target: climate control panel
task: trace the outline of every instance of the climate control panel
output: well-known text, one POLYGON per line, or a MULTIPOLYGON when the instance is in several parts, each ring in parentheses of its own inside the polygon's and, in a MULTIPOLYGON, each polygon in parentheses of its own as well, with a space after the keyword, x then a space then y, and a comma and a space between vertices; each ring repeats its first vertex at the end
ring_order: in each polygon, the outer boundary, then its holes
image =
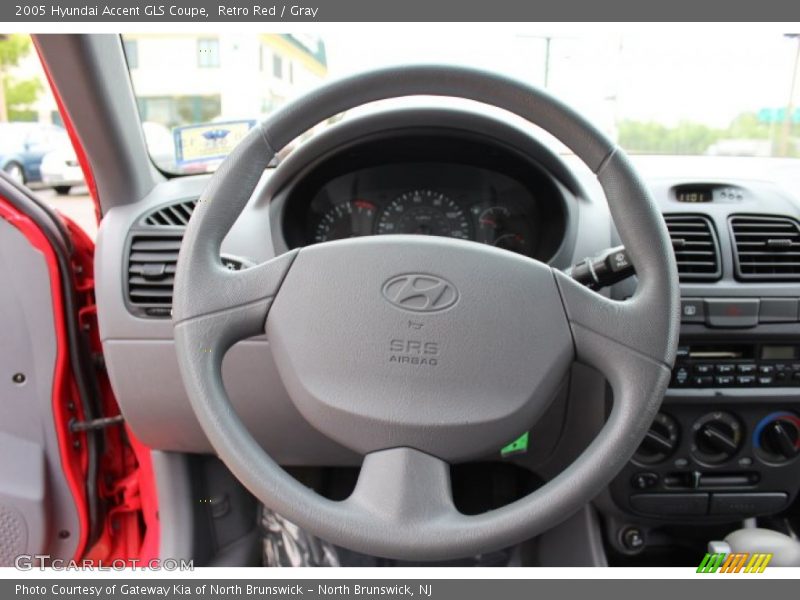
POLYGON ((701 464, 719 464, 728 460, 735 455, 742 445, 744 433, 742 425, 736 417, 726 412, 712 412, 703 416, 692 425, 692 440, 691 451, 694 458, 701 464))
POLYGON ((712 404, 669 403, 658 414, 631 461, 611 485, 611 494, 617 504, 627 512, 648 520, 687 521, 694 519, 728 521, 753 516, 780 513, 792 503, 800 487, 800 407, 740 403, 717 409, 712 404))
POLYGON ((787 411, 780 411, 769 414, 756 425, 753 436, 753 443, 756 453, 766 462, 770 464, 785 464, 800 455, 800 418, 797 414, 787 411))
POLYGON ((656 417, 634 457, 635 460, 643 464, 656 464, 670 457, 677 450, 679 439, 679 427, 675 419, 665 413, 659 413, 656 417))

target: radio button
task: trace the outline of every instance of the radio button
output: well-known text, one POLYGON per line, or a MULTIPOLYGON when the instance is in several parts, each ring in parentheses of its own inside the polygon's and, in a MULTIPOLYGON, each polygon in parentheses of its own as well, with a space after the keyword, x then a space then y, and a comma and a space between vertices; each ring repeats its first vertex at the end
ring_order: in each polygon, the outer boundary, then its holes
POLYGON ((756 370, 756 365, 751 363, 746 364, 737 364, 737 371, 741 374, 755 374, 756 370))
POLYGON ((759 374, 764 375, 771 375, 775 372, 775 367, 772 365, 759 365, 758 370, 759 374))
POLYGON ((734 373, 735 368, 735 364, 716 364, 716 372, 719 374, 730 374, 734 373))
POLYGON ((714 366, 710 364, 696 364, 693 369, 694 373, 698 375, 704 375, 713 374, 714 366))
POLYGON ((677 385, 682 386, 687 384, 689 379, 689 370, 685 367, 680 367, 675 370, 674 380, 677 385))
POLYGON ((723 375, 719 376, 716 376, 715 381, 716 385, 721 386, 725 386, 732 385, 734 381, 734 377, 730 375, 723 375))
POLYGON ((759 385, 771 385, 773 381, 773 377, 764 376, 760 376, 759 375, 758 380, 759 385))
POLYGON ((751 386, 755 384, 756 380, 755 376, 751 375, 746 375, 742 376, 737 376, 736 381, 737 385, 747 386, 751 386))
POLYGON ((713 376, 696 376, 692 378, 692 384, 696 387, 707 387, 713 385, 713 376))

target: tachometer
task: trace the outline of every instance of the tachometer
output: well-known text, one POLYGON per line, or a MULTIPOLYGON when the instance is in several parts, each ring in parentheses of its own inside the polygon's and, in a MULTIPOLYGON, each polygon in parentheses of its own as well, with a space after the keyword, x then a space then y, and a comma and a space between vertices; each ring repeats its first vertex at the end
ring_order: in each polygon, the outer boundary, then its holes
POLYGON ((376 208, 371 201, 360 199, 333 205, 328 211, 323 214, 315 229, 314 238, 315 242, 324 242, 333 240, 366 235, 370 235, 372 231, 376 208))
POLYGON ((418 234, 457 238, 466 240, 471 239, 469 219, 460 205, 444 194, 430 189, 421 189, 404 193, 387 205, 379 217, 377 225, 377 234, 418 234))

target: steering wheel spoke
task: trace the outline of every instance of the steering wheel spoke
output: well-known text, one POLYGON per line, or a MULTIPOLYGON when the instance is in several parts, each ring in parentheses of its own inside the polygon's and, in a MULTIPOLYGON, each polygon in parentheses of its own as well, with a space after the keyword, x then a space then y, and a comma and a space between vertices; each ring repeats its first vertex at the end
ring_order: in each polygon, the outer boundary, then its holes
POLYGON ((611 300, 581 285, 562 273, 556 271, 556 277, 572 333, 577 360, 597 369, 606 376, 614 392, 615 403, 631 404, 648 401, 652 398, 652 390, 664 386, 670 375, 670 365, 663 359, 663 351, 659 354, 656 349, 663 348, 665 334, 660 319, 646 310, 642 298, 635 296, 625 301, 611 300), (640 335, 644 329, 646 335, 640 335))
POLYGON ((202 276, 194 275, 196 279, 202 278, 202 284, 180 280, 176 283, 176 287, 190 285, 203 288, 203 293, 190 296, 175 294, 181 304, 174 316, 175 328, 190 328, 204 331, 205 342, 225 341, 223 351, 233 343, 242 339, 263 333, 267 311, 298 251, 293 251, 261 264, 239 271, 231 271, 219 265, 212 265, 202 271, 202 276))
POLYGON ((449 465, 445 461, 426 453, 410 448, 393 448, 368 454, 364 459, 356 488, 346 503, 355 510, 368 511, 389 525, 401 527, 458 515, 452 499, 449 465))

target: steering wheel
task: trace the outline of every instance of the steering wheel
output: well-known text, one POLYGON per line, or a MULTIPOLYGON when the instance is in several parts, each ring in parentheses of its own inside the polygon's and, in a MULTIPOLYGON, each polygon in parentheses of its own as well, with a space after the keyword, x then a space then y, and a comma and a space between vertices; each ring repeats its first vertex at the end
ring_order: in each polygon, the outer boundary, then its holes
POLYGON ((368 554, 399 559, 434 560, 468 556, 515 544, 551 528, 591 500, 622 468, 644 436, 663 399, 675 353, 679 320, 679 291, 676 267, 664 220, 624 153, 582 117, 543 91, 498 75, 465 68, 414 66, 373 71, 330 83, 272 113, 237 146, 212 177, 186 230, 177 265, 173 313, 175 340, 182 378, 194 411, 214 450, 234 475, 264 504, 322 539, 368 554), (599 178, 621 237, 639 277, 635 296, 615 302, 587 289, 543 263, 485 245, 446 238, 398 235, 340 240, 297 249, 246 270, 231 272, 220 263, 220 244, 250 198, 268 163, 281 148, 322 120, 370 101, 414 95, 463 97, 510 111, 545 129, 571 149, 599 178), (462 515, 453 504, 448 463, 492 453, 530 428, 552 401, 575 359, 602 371, 612 388, 614 401, 607 422, 583 453, 564 471, 534 492, 504 507, 473 516, 462 515), (282 382, 299 411, 317 430, 364 456, 356 487, 345 501, 327 500, 294 479, 267 455, 232 409, 220 376, 223 355, 236 341, 266 332, 282 382))

